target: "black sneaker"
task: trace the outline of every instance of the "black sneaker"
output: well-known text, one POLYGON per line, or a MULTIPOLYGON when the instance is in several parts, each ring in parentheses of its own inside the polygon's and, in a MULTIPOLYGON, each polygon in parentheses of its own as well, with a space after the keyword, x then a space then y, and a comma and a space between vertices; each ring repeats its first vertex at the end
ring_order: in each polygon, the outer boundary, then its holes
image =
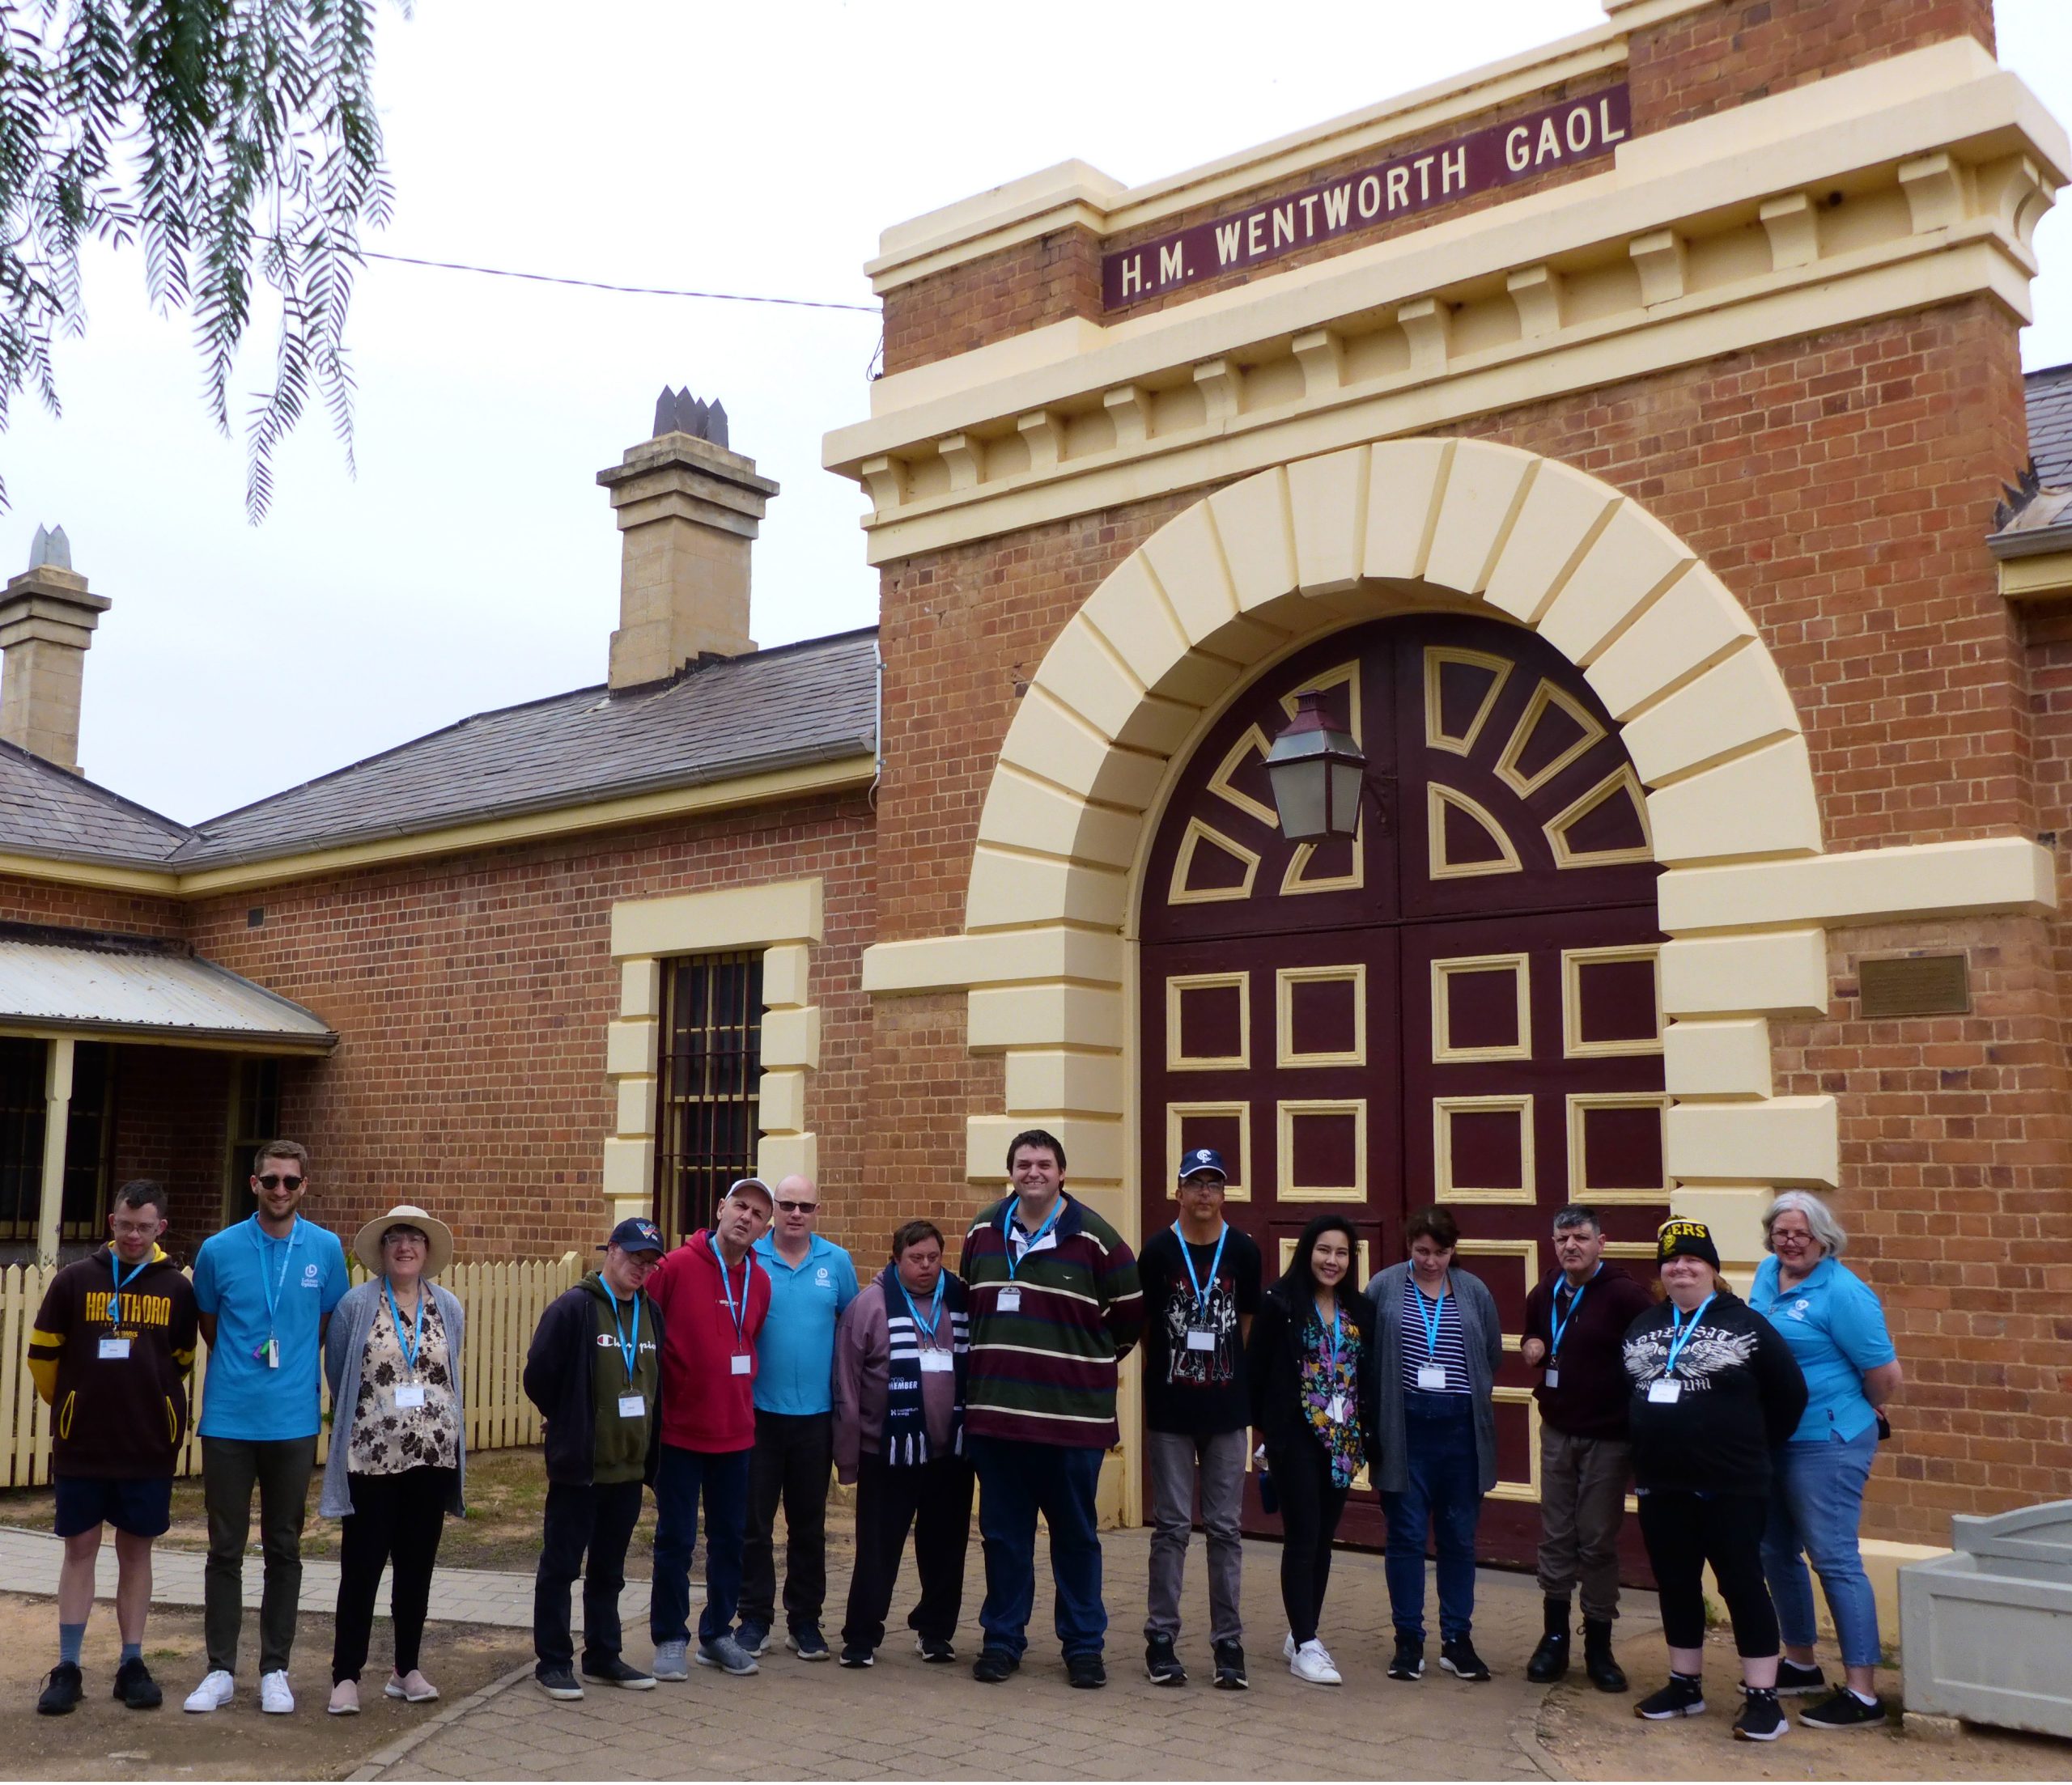
POLYGON ((58 1715, 71 1713, 83 1697, 83 1677, 80 1667, 76 1664, 61 1660, 49 1675, 36 1707, 39 1715, 58 1715))
POLYGON ((770 1634, 768 1626, 758 1622, 743 1620, 732 1634, 735 1641, 751 1656, 759 1657, 767 1651, 770 1634))
POLYGON ((1095 1690, 1105 1687, 1107 1681, 1103 1658, 1099 1653, 1081 1653, 1066 1657, 1066 1664, 1069 1685, 1075 1689, 1095 1690))
POLYGON ((1003 1682, 1019 1668, 1019 1659, 1004 1650, 987 1648, 983 1650, 972 1667, 973 1677, 982 1683, 996 1684, 1003 1682))
POLYGON ((1396 1636, 1395 1653, 1387 1670, 1387 1677, 1392 1680, 1412 1681, 1421 1679, 1424 1668, 1422 1639, 1399 1633, 1396 1636))
POLYGON ((542 1665, 536 1668, 536 1683, 546 1696, 558 1700, 581 1700, 584 1694, 571 1668, 566 1665, 551 1667, 542 1665))
POLYGON ((916 1650, 925 1663, 938 1664, 953 1664, 956 1658, 953 1643, 947 1639, 929 1637, 916 1634, 916 1650))
POLYGON ((1778 1697, 1824 1694, 1829 1689, 1822 1670, 1817 1664, 1808 1666, 1798 1664, 1786 1658, 1780 1660, 1775 1692, 1778 1697))
POLYGON ((1235 1641, 1227 1641, 1214 1645, 1215 1677, 1214 1684, 1216 1689, 1229 1690, 1248 1690, 1249 1683, 1243 1648, 1235 1641))
POLYGON ((830 1658, 830 1650, 817 1625, 809 1625, 792 1630, 786 1637, 784 1646, 802 1660, 812 1662, 824 1661, 830 1658))
POLYGON ((593 1663, 587 1659, 583 1662, 582 1673, 584 1680, 631 1690, 650 1690, 656 1685, 653 1676, 625 1662, 620 1656, 610 1656, 593 1663))
POLYGON ((1775 1740, 1788 1730, 1790 1724, 1781 1711, 1774 1690, 1747 1690, 1743 1708, 1734 1721, 1732 1733, 1735 1739, 1764 1742, 1775 1740))
POLYGON ((1830 1698, 1802 1712, 1799 1720, 1803 1726, 1829 1730, 1842 1730, 1883 1727, 1887 1720, 1887 1709, 1881 1698, 1867 1705, 1847 1688, 1838 1688, 1830 1698))
POLYGON ((1465 1681, 1488 1681, 1491 1677, 1490 1671, 1477 1654, 1469 1637, 1464 1635, 1454 1640, 1443 1643, 1441 1660, 1441 1668, 1465 1681))
POLYGON ((1706 1708, 1700 1678, 1672 1673, 1667 1685, 1638 1702, 1634 1707, 1636 1716, 1651 1721, 1702 1715, 1706 1708))
POLYGON ((875 1656, 873 1650, 858 1644, 845 1645, 839 1657, 839 1665, 848 1668, 867 1668, 874 1665, 875 1656))
POLYGON ((1149 1678, 1155 1684, 1163 1686, 1176 1686, 1186 1685, 1187 1677, 1184 1667, 1177 1656, 1174 1639, 1169 1635, 1158 1634, 1148 1638, 1146 1647, 1146 1670, 1149 1678))
POLYGON ((159 1708, 163 1702, 163 1691, 150 1673, 141 1656, 122 1661, 114 1677, 113 1695, 131 1710, 146 1710, 159 1708))

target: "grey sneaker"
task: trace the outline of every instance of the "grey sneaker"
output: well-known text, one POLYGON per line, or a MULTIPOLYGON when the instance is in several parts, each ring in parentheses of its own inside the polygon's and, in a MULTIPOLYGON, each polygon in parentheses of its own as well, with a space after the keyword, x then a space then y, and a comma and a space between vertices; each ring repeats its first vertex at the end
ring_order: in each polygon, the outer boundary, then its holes
POLYGON ((686 1639, 673 1639, 657 1645, 652 1671, 653 1677, 659 1681, 677 1682, 686 1681, 689 1678, 689 1642, 686 1639))
POLYGON ((694 1657, 698 1665, 720 1668, 731 1675, 752 1675, 759 1672, 759 1664, 753 1654, 731 1634, 724 1634, 700 1642, 694 1657))

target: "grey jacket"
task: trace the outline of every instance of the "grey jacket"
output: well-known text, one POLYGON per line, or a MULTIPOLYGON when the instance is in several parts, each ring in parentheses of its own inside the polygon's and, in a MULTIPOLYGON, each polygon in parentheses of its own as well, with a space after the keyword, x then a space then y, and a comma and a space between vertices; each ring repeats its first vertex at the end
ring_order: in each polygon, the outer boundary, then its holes
MULTIPOLYGON (((1412 1266, 1407 1260, 1388 1267, 1371 1279, 1365 1291, 1378 1331, 1377 1376, 1379 1405, 1376 1417, 1380 1461, 1374 1475, 1375 1486, 1382 1493, 1403 1492, 1409 1487, 1403 1376, 1404 1360, 1400 1302, 1412 1266)), ((1497 1481, 1497 1444, 1493 1407, 1493 1377, 1501 1361, 1501 1332, 1493 1296, 1478 1278, 1456 1266, 1449 1272, 1449 1287, 1459 1310, 1473 1404, 1480 1492, 1488 1494, 1497 1481)))
MULTIPOLYGON (((344 1518, 354 1512, 347 1478, 350 1419, 357 1406, 365 1347, 384 1295, 382 1280, 377 1278, 357 1285, 342 1297, 332 1314, 325 1335, 324 1363, 331 1395, 333 1424, 318 1511, 321 1517, 344 1518)), ((463 1396, 465 1316, 457 1299, 436 1283, 427 1284, 446 1333, 453 1379, 453 1395, 460 1422, 455 1482, 446 1510, 457 1517, 465 1513, 465 1411, 463 1396)))

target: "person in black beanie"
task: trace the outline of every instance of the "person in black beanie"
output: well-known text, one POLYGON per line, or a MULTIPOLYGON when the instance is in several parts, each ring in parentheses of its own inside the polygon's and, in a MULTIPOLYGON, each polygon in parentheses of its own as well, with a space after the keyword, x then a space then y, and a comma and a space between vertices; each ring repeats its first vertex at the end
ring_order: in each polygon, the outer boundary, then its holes
POLYGON ((1658 1230, 1658 1264, 1667 1300, 1632 1322, 1624 1345, 1627 1374, 1633 1385, 1628 1412, 1641 1528, 1658 1585, 1671 1668, 1669 1683, 1636 1705, 1636 1715, 1652 1721, 1703 1714, 1704 1567, 1709 1562, 1728 1608, 1742 1667, 1746 1700, 1732 1729, 1736 1739, 1773 1741, 1789 1728, 1775 1691, 1781 1631, 1762 1571, 1760 1545, 1768 1517, 1773 1449, 1787 1439, 1800 1420, 1808 1397, 1802 1372, 1782 1338, 1720 1280, 1718 1253, 1703 1223, 1674 1218, 1658 1230))

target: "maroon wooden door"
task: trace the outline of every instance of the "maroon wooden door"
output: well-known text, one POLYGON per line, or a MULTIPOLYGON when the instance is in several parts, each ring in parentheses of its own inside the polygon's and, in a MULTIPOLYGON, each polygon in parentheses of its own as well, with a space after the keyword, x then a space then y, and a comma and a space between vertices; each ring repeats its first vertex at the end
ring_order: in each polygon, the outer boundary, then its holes
MULTIPOLYGON (((1435 1201, 1451 1209, 1463 1231, 1459 1262, 1490 1286, 1504 1324, 1507 1357, 1497 1384, 1501 1485, 1481 1525, 1486 1558, 1523 1565, 1537 1542, 1536 1419, 1518 1350, 1525 1295, 1551 1263, 1551 1215, 1569 1200, 1591 1200, 1604 1210, 1615 1254, 1641 1257, 1667 1206, 1653 864, 1640 789, 1611 723, 1575 668, 1526 631, 1476 617, 1420 614, 1371 623, 1324 640, 1279 666, 1242 694, 1202 741, 1178 781, 1149 858, 1140 916, 1144 1220, 1147 1232, 1172 1220, 1175 1164, 1187 1148, 1214 1145, 1231 1164, 1230 1219, 1259 1240, 1272 1272, 1309 1219, 1326 1208, 1346 1213, 1361 1236, 1360 1281, 1402 1257, 1407 1215, 1435 1201), (1264 751, 1310 689, 1362 744, 1374 795, 1357 839, 1314 846, 1280 838, 1263 766, 1264 751)), ((1347 1508, 1344 1537, 1377 1544, 1384 1534, 1375 1496, 1363 1483, 1347 1508)), ((1248 1524, 1274 1529, 1248 1492, 1248 1524)))

